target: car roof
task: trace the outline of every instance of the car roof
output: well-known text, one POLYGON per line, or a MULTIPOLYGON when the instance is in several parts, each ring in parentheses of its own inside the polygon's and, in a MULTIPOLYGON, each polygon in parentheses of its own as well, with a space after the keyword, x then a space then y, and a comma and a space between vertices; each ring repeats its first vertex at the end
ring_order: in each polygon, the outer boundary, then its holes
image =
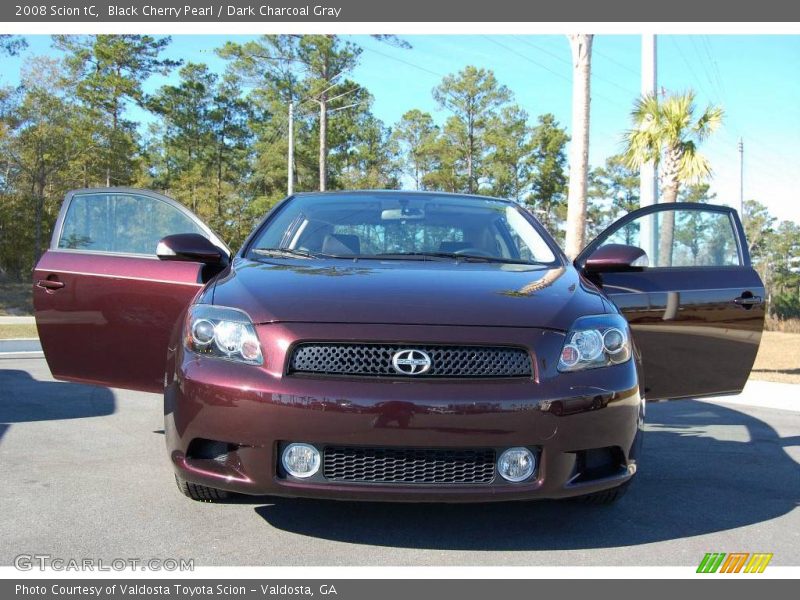
POLYGON ((322 197, 329 196, 333 198, 344 196, 362 195, 369 196, 378 196, 439 197, 448 197, 456 199, 479 200, 489 200, 513 204, 517 204, 511 200, 487 195, 431 191, 403 190, 377 189, 373 190, 367 189, 359 190, 346 190, 324 191, 298 192, 292 195, 298 197, 322 197))

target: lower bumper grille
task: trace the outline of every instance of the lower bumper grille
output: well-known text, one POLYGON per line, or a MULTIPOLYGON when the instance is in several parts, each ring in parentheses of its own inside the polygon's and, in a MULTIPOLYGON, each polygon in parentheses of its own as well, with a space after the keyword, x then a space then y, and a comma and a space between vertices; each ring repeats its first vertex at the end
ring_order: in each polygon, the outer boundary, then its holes
POLYGON ((375 448, 335 446, 325 448, 323 459, 323 475, 327 480, 373 483, 452 484, 487 484, 493 481, 495 474, 495 450, 421 449, 423 448, 375 448))

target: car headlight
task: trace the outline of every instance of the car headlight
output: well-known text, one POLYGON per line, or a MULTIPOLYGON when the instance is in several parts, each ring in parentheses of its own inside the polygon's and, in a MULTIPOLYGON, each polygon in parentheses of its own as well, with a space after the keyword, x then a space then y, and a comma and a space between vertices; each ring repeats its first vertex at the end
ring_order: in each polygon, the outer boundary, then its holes
POLYGON ((630 334, 627 322, 621 315, 615 314, 580 317, 576 320, 567 335, 561 353, 557 369, 561 372, 570 372, 619 364, 626 362, 631 356, 630 334))
POLYGON ((252 322, 247 314, 237 309, 201 304, 192 306, 188 315, 184 347, 198 354, 257 365, 263 364, 263 357, 260 343, 252 322))

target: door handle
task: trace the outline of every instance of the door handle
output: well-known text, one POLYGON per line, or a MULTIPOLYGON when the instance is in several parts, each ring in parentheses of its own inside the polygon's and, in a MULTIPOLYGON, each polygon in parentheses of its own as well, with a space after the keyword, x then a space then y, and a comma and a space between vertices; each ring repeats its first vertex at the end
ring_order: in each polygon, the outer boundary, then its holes
POLYGON ((37 280, 36 286, 44 289, 52 291, 60 289, 66 286, 63 282, 56 280, 45 279, 47 280, 37 280))
POLYGON ((738 297, 733 300, 734 303, 745 308, 750 308, 754 306, 762 304, 763 300, 762 297, 750 295, 742 294, 742 296, 738 297))

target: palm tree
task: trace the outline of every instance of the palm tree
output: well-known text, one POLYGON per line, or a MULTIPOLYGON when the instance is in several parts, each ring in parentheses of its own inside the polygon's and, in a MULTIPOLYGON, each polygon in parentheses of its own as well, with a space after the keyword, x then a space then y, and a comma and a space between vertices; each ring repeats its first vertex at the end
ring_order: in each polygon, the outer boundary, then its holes
POLYGON ((567 223, 565 250, 570 259, 574 259, 583 247, 585 239, 589 143, 591 54, 593 34, 569 34, 569 39, 572 51, 573 61, 572 126, 572 137, 570 157, 570 175, 569 179, 567 223))
MULTIPOLYGON (((676 202, 681 185, 697 183, 711 176, 712 171, 707 158, 698 152, 698 145, 719 127, 722 121, 723 109, 710 104, 699 117, 695 117, 695 93, 690 90, 683 93, 670 95, 660 100, 656 95, 646 95, 637 100, 631 113, 633 128, 625 133, 625 161, 629 167, 637 169, 649 161, 654 161, 658 168, 662 203, 676 202)), ((674 211, 669 211, 663 214, 660 230, 658 266, 671 266, 671 259, 674 229, 674 211)))

